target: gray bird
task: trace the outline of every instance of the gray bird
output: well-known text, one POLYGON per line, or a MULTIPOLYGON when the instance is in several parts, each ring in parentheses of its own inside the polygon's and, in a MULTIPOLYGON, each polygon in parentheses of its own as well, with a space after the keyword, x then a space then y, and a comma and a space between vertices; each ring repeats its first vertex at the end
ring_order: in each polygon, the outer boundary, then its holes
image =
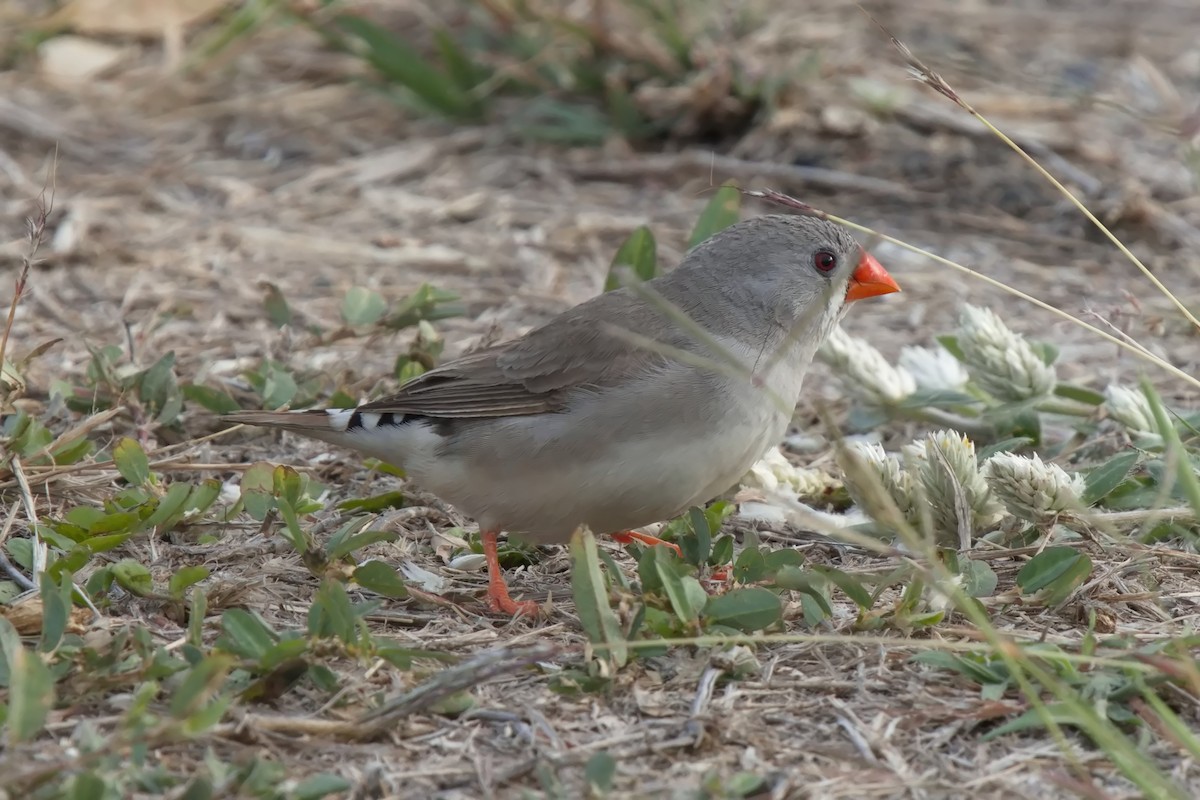
POLYGON ((490 574, 488 596, 492 609, 510 614, 535 613, 538 605, 511 599, 497 559, 497 534, 503 530, 539 543, 565 543, 580 524, 625 541, 660 542, 632 529, 675 516, 728 490, 785 432, 813 355, 854 300, 900 291, 888 272, 839 226, 813 217, 769 214, 730 226, 689 251, 677 269, 646 283, 601 294, 565 312, 520 338, 466 355, 407 381, 394 395, 350 409, 234 413, 228 420, 253 425, 277 427, 364 453, 403 468, 411 479, 478 521, 490 574))

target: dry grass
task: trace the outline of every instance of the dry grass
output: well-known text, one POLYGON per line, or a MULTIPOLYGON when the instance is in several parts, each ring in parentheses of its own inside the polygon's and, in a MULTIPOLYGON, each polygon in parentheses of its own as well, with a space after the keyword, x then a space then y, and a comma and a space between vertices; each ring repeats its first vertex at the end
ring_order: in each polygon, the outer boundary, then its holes
MULTIPOLYGON (((506 142, 493 131, 416 120, 342 82, 357 69, 296 31, 270 31, 221 63, 182 78, 164 76, 154 46, 87 88, 51 86, 28 61, 0 75, 0 264, 15 275, 28 248, 21 226, 58 153, 51 234, 15 315, 9 354, 64 338, 29 370, 23 407, 44 414, 52 382, 82 375, 92 347, 122 343, 143 368, 173 350, 182 376, 230 379, 265 355, 326 373, 328 387, 365 395, 382 381, 412 334, 314 341, 298 328, 284 337, 263 314, 261 280, 280 285, 298 318, 335 328, 344 290, 362 284, 396 299, 426 281, 462 294, 468 316, 439 323, 450 355, 495 336, 517 334, 601 290, 610 255, 636 225, 653 223, 665 260, 676 261, 709 186, 738 170, 853 220, 925 245, 1078 315, 1098 315, 1193 375, 1200 369, 1197 333, 1067 205, 998 143, 906 80, 876 31, 851 5, 819 2, 771 27, 767 52, 820 48, 822 77, 794 87, 771 122, 717 149, 743 161, 711 161, 706 148, 648 154, 621 148, 570 151, 506 142), (889 113, 863 111, 867 81, 889 113), (829 172, 783 172, 758 160, 829 172)), ((265 709, 228 720, 200 741, 165 743, 154 757, 181 769, 212 751, 232 763, 250 754, 282 762, 291 778, 331 770, 356 782, 359 797, 580 796, 585 762, 602 750, 618 758, 619 796, 680 795, 748 771, 767 778, 764 796, 829 798, 1134 796, 1103 755, 1076 738, 1070 759, 1040 730, 984 741, 989 721, 1021 710, 1014 700, 983 701, 975 684, 909 662, 903 637, 761 645, 757 677, 711 687, 706 652, 681 647, 623 670, 605 695, 560 696, 547 689, 554 668, 578 662, 584 641, 572 608, 565 555, 555 552, 510 579, 516 595, 556 603, 548 623, 506 622, 481 615, 482 575, 448 572, 443 531, 464 521, 434 499, 417 493, 415 510, 394 519, 402 538, 369 551, 394 563, 411 562, 449 579, 448 604, 389 603, 369 619, 374 630, 422 647, 458 654, 551 645, 543 670, 514 670, 474 688, 475 710, 457 719, 423 712, 407 715, 379 742, 344 737, 344 720, 425 677, 339 658, 343 691, 335 698, 304 684, 265 709)), ((1003 9, 924 0, 870 11, 943 73, 985 113, 1072 184, 1191 309, 1200 308, 1200 204, 1181 162, 1181 138, 1153 124, 1198 103, 1200 67, 1193 44, 1200 13, 1186 2, 1022 4, 1003 9)), ((1200 559, 1188 551, 1128 546, 1094 553, 1097 579, 1059 610, 987 603, 1001 632, 1076 647, 1094 613, 1105 631, 1150 644, 1195 627, 1200 559)), ((846 326, 890 354, 948 328, 963 300, 1002 307, 1010 324, 1060 346, 1065 379, 1099 386, 1143 368, 1115 348, 955 274, 886 245, 875 252, 907 288, 898 301, 856 311, 846 326)), ((281 628, 302 626, 316 583, 289 546, 257 525, 227 525, 212 546, 185 539, 128 544, 124 552, 166 577, 186 563, 209 566, 209 612, 247 606, 281 628)), ((140 419, 119 415, 89 432, 101 443, 132 434, 169 475, 228 477, 260 458, 303 466, 343 499, 393 489, 393 479, 365 474, 350 457, 313 444, 244 433, 206 438, 220 426, 193 405, 179 438, 140 419)), ((55 472, 28 467, 25 476, 40 516, 105 498, 115 483, 111 468, 55 472)), ((101 638, 127 623, 145 624, 160 643, 177 642, 186 632, 153 601, 128 599, 90 625, 101 638)), ((63 739, 87 719, 103 731, 122 711, 120 697, 58 711, 48 729, 63 739)), ((1200 772, 1164 737, 1147 748, 1163 772, 1200 796, 1200 772)), ((883 570, 877 560, 808 542, 809 559, 844 569, 883 570)), ((833 383, 818 367, 796 419, 806 426, 819 402, 839 403, 833 383)), ((29 528, 14 480, 0 479, 6 537, 29 528)), ((72 763, 63 746, 46 738, 29 751, 29 770, 72 763)), ((952 643, 972 640, 968 627, 948 623, 925 634, 952 643)), ((1000 552, 991 563, 1008 587, 1022 555, 1000 552)), ((1194 390, 1164 381, 1165 396, 1182 407, 1200 405, 1194 390)), ((1195 698, 1182 695, 1177 713, 1197 727, 1195 698)), ((56 435, 82 422, 55 411, 56 435)), ((832 630, 846 630, 854 612, 841 606, 832 630)), ((806 630, 792 607, 788 627, 806 630)))

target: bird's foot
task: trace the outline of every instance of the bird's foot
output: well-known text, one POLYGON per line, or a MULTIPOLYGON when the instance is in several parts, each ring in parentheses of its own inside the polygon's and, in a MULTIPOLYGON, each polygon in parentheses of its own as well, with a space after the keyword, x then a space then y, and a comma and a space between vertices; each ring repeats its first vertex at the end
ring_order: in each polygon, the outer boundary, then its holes
POLYGON ((627 545, 635 541, 650 546, 655 546, 662 545, 673 549, 676 553, 682 557, 682 552, 678 545, 648 534, 635 531, 624 531, 612 534, 612 538, 620 544, 627 545))
POLYGON ((540 609, 537 603, 532 601, 516 601, 511 598, 498 559, 497 531, 481 531, 481 537, 489 574, 489 583, 487 595, 489 606, 493 611, 514 616, 522 615, 536 617, 540 609))
POLYGON ((535 601, 517 601, 512 599, 506 589, 500 592, 496 592, 493 586, 489 586, 488 595, 487 595, 489 607, 493 612, 506 614, 514 617, 522 615, 536 617, 540 611, 540 607, 535 601))

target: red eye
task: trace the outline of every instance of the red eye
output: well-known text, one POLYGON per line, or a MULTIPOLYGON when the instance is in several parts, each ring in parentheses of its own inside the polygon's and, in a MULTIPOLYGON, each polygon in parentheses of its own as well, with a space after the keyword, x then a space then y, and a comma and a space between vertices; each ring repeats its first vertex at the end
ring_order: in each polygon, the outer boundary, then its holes
POLYGON ((820 272, 829 272, 836 268, 838 262, 836 256, 829 252, 825 251, 819 251, 814 256, 814 265, 820 272))

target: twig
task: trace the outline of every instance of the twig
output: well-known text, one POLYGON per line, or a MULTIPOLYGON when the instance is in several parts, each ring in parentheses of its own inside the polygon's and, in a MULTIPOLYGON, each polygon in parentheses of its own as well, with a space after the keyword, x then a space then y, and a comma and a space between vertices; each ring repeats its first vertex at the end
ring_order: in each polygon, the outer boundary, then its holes
MULTIPOLYGON (((53 189, 51 186, 49 203, 46 199, 46 187, 35 201, 36 215, 27 218, 26 223, 29 247, 22 259, 22 263, 15 282, 14 291, 0 343, 0 373, 3 369, 3 365, 17 308, 28 287, 28 280, 31 269, 35 262, 37 253, 44 241, 48 216, 53 210, 53 189)), ((48 180, 53 180, 54 175, 53 168, 48 180)))
POLYGON ((388 701, 378 708, 364 714, 348 726, 350 735, 356 739, 372 739, 393 728, 400 719, 428 708, 440 700, 476 685, 550 659, 559 653, 559 647, 543 643, 524 648, 499 648, 486 651, 454 666, 443 669, 430 679, 406 693, 388 701))

